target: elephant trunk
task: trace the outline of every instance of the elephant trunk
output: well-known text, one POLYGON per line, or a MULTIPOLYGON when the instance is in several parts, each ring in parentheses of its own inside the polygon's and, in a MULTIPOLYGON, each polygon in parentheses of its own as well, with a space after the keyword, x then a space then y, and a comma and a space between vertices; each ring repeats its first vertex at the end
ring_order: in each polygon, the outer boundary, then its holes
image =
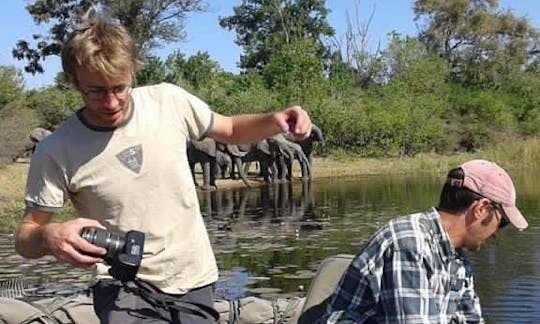
POLYGON ((238 171, 239 175, 241 179, 249 189, 251 186, 248 181, 242 165, 242 161, 240 158, 234 157, 234 162, 238 171))

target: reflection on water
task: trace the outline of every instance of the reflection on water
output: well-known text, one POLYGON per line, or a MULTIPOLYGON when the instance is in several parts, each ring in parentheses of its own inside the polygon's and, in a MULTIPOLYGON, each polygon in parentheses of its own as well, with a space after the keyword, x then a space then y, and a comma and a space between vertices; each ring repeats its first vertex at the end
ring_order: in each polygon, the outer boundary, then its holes
MULTIPOLYGON (((353 179, 333 179, 310 184, 288 183, 271 185, 250 189, 244 188, 200 193, 201 208, 219 264, 221 276, 217 293, 229 299, 255 294, 265 296, 304 294, 318 265, 325 257, 339 253, 355 253, 365 240, 380 226, 393 217, 429 208, 437 201, 441 185, 441 177, 390 177, 379 176, 353 179)), ((540 267, 540 209, 537 199, 539 191, 537 172, 515 176, 520 207, 529 220, 530 228, 521 233, 506 227, 497 243, 487 244, 480 252, 471 253, 477 286, 487 323, 530 323, 540 319, 540 284, 537 280, 540 267)), ((3 264, 0 268, 0 281, 23 274, 36 280, 45 278, 49 282, 80 282, 85 270, 67 268, 54 263, 53 257, 35 261, 25 261, 13 254, 12 238, 2 235, 0 242, 3 264)))

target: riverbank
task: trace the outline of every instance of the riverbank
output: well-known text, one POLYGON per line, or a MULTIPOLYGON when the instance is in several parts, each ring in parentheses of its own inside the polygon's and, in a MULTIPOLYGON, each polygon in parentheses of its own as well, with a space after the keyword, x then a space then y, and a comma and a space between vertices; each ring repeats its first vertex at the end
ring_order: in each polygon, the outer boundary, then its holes
MULTIPOLYGON (((462 154, 449 156, 422 155, 412 158, 369 159, 350 156, 315 157, 312 173, 313 179, 317 179, 333 177, 347 177, 368 176, 382 174, 399 174, 425 172, 444 172, 454 165, 473 157, 471 154, 462 154)), ((0 167, 0 216, 4 215, 4 211, 17 204, 23 196, 27 170, 29 165, 26 160, 0 167)), ((240 180, 218 179, 217 184, 218 188, 225 189, 240 186, 245 186, 240 180)), ((261 179, 257 178, 253 169, 248 178, 251 184, 255 186, 262 183, 261 179)), ((295 178, 300 177, 300 171, 296 162, 293 170, 295 178)))
MULTIPOLYGON (((496 161, 509 171, 530 168, 540 168, 540 139, 531 139, 526 141, 518 142, 499 143, 495 144, 488 150, 471 154, 440 155, 436 154, 420 154, 414 157, 374 159, 344 155, 334 155, 330 157, 315 157, 312 174, 314 180, 325 178, 340 177, 358 177, 385 174, 413 174, 424 173, 443 174, 453 167, 467 160, 475 158, 482 158, 496 161)), ((7 233, 13 232, 20 218, 23 207, 22 200, 28 167, 28 163, 14 163, 0 167, 0 232, 7 233)), ((240 180, 217 180, 217 186, 221 189, 245 186, 240 180)), ((263 182, 253 173, 248 178, 252 186, 259 186, 263 182)), ((294 174, 298 178, 300 173, 296 162, 294 174)))

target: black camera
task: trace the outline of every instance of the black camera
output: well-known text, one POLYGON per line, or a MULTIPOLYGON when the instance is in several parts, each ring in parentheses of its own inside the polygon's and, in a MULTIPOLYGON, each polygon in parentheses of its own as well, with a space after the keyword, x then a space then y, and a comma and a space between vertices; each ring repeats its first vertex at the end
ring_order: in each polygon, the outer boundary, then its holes
POLYGON ((127 232, 124 237, 118 234, 109 232, 103 229, 95 227, 84 227, 80 233, 81 237, 90 243, 102 247, 106 249, 106 253, 103 257, 106 263, 110 265, 109 274, 114 278, 123 282, 134 280, 138 271, 142 259, 145 235, 141 232, 133 230, 127 232))

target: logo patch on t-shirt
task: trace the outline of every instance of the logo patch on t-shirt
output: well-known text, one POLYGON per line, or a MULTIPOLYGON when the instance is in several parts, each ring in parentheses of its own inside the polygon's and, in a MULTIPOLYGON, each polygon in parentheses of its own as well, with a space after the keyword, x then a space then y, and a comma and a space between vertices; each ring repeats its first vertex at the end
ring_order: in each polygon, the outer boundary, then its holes
POLYGON ((140 171, 143 162, 142 145, 140 144, 125 149, 116 155, 119 161, 126 167, 132 171, 138 174, 140 171))

